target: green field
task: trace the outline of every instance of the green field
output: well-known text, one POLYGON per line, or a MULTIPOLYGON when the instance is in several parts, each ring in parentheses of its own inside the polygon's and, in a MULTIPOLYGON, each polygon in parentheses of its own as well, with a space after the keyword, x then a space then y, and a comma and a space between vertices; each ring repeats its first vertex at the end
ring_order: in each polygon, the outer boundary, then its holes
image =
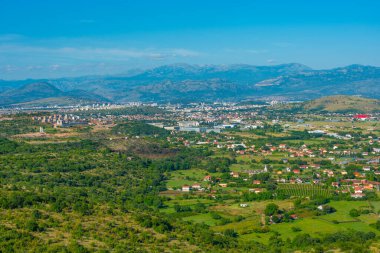
MULTIPOLYGON (((362 215, 355 219, 349 216, 349 211, 353 208, 359 209, 368 207, 368 202, 364 201, 333 201, 328 204, 337 209, 336 213, 333 213, 321 216, 315 216, 303 218, 290 223, 283 223, 271 225, 271 230, 279 232, 284 238, 294 238, 297 233, 293 232, 291 227, 297 227, 303 230, 299 233, 303 232, 318 236, 327 233, 337 232, 343 230, 350 229, 367 232, 374 232, 380 235, 379 231, 369 226, 371 224, 376 222, 379 217, 377 214, 368 214, 362 215), (334 223, 334 221, 340 222, 344 223, 334 223)), ((380 204, 378 201, 376 205, 380 204)))
POLYGON ((302 197, 330 197, 332 194, 332 190, 326 189, 318 185, 306 184, 279 184, 277 190, 277 192, 283 194, 291 196, 302 197))
POLYGON ((235 203, 232 201, 227 201, 223 203, 218 203, 217 201, 205 199, 177 199, 167 202, 168 207, 160 211, 167 213, 174 213, 173 205, 177 204, 189 206, 191 207, 197 203, 205 203, 208 207, 208 213, 196 214, 184 217, 183 220, 207 224, 216 232, 222 232, 228 229, 233 229, 239 234, 239 238, 244 241, 250 241, 254 240, 263 243, 268 243, 269 238, 273 235, 273 232, 278 232, 283 239, 293 239, 298 233, 307 233, 316 237, 321 236, 327 233, 333 233, 344 230, 351 229, 366 232, 373 232, 380 235, 380 232, 369 225, 378 221, 379 215, 375 214, 380 210, 380 202, 378 201, 369 203, 368 201, 332 201, 328 204, 335 208, 336 212, 330 214, 319 216, 314 216, 312 212, 304 212, 298 213, 299 219, 286 223, 282 223, 269 225, 269 232, 259 232, 262 227, 264 208, 270 203, 274 203, 279 205, 280 209, 289 210, 293 210, 293 202, 289 200, 281 201, 264 201, 244 202, 249 205, 244 208, 240 207, 240 203, 235 203), (352 208, 356 208, 360 210, 367 209, 371 209, 374 213, 360 215, 357 219, 349 216, 349 212, 352 208), (210 212, 218 213, 223 217, 228 219, 232 222, 224 225, 219 225, 219 221, 212 218, 210 212), (238 221, 233 219, 238 216, 242 216, 244 220, 238 221), (301 232, 294 232, 293 227, 299 228, 301 232))
POLYGON ((194 183, 199 183, 203 186, 204 186, 208 183, 203 182, 204 175, 205 176, 209 174, 205 170, 197 169, 191 169, 189 170, 180 170, 171 172, 169 176, 168 174, 169 179, 167 182, 167 187, 170 188, 179 188, 186 184, 189 185, 196 184, 194 183))
POLYGON ((251 165, 243 164, 233 164, 230 166, 230 170, 236 172, 241 172, 252 169, 250 166, 251 165))
POLYGON ((209 213, 204 213, 206 214, 200 214, 183 218, 183 220, 187 221, 191 221, 197 223, 202 223, 206 224, 210 226, 215 226, 217 224, 217 220, 213 219, 209 213))

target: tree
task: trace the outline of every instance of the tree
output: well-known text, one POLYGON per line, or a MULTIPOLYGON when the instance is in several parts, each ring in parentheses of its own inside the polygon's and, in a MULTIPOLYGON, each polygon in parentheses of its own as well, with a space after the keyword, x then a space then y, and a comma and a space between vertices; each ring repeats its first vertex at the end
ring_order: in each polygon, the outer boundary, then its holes
POLYGON ((269 182, 266 184, 266 188, 268 191, 272 191, 276 190, 277 186, 275 183, 269 182))
POLYGON ((336 209, 328 205, 324 205, 323 208, 323 212, 327 214, 336 212, 336 209))
POLYGON ((298 232, 302 231, 302 229, 298 227, 293 226, 292 228, 291 226, 292 231, 294 232, 298 232))
POLYGON ((43 231, 43 228, 39 226, 36 220, 35 219, 31 219, 27 221, 26 225, 26 229, 28 229, 30 231, 34 232, 39 231, 43 231))
POLYGON ((380 230, 380 220, 379 220, 374 224, 372 225, 378 230, 380 230))
POLYGON ((222 233, 226 236, 235 238, 239 235, 238 234, 235 230, 231 229, 227 229, 222 233))
POLYGON ((213 219, 221 219, 222 218, 218 213, 212 212, 210 214, 213 219))
POLYGON ((356 209, 352 209, 349 211, 349 215, 352 217, 356 217, 360 216, 360 212, 356 209))
POLYGON ((193 210, 188 206, 181 206, 177 204, 176 204, 173 206, 176 212, 189 212, 193 210))
POLYGON ((272 216, 272 221, 275 223, 280 223, 282 220, 280 216, 276 215, 272 216))
POLYGON ((264 212, 266 214, 264 215, 270 216, 278 212, 279 208, 279 206, 273 203, 271 203, 267 205, 264 212))
POLYGON ((293 203, 295 208, 297 208, 301 207, 302 203, 301 199, 296 199, 293 203))

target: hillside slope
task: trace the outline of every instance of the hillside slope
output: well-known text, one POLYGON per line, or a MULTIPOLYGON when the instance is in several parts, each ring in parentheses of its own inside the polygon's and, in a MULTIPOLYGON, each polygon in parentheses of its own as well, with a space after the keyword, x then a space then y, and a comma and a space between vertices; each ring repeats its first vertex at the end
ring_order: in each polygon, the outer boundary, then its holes
MULTIPOLYGON (((78 87, 90 93, 93 99, 106 99, 115 102, 144 101, 166 102, 179 101, 210 101, 221 100, 225 101, 262 100, 280 96, 289 100, 305 100, 334 95, 356 95, 380 99, 380 67, 353 65, 345 67, 325 70, 314 70, 301 64, 293 63, 273 66, 229 65, 207 65, 203 66, 182 64, 167 65, 140 72, 134 75, 122 76, 98 76, 44 80, 43 83, 55 86, 62 92, 71 92, 70 96, 76 95, 78 87)), ((41 94, 36 91, 30 95, 13 93, 13 95, 7 94, 13 82, 3 80, 0 84, 4 85, 3 90, 7 89, 0 96, 3 100, 8 99, 8 103, 14 100, 23 102, 27 99, 21 96, 27 96, 28 100, 46 98, 45 94, 41 94)), ((14 81, 14 87, 20 87, 21 81, 14 81)), ((54 90, 47 88, 50 94, 54 95, 54 90)))
POLYGON ((345 96, 340 95, 336 96, 332 96, 324 97, 314 100, 310 101, 304 103, 303 108, 305 110, 311 111, 330 112, 344 112, 363 113, 367 113, 380 112, 380 100, 374 99, 370 99, 361 97, 353 96, 345 96))
POLYGON ((80 90, 76 90, 68 92, 64 92, 57 88, 53 85, 49 83, 45 82, 38 82, 34 83, 28 84, 18 88, 8 90, 0 94, 0 105, 15 105, 19 104, 30 105, 37 105, 41 106, 46 105, 62 105, 83 103, 98 102, 103 102, 108 100, 99 95, 86 91, 80 90))

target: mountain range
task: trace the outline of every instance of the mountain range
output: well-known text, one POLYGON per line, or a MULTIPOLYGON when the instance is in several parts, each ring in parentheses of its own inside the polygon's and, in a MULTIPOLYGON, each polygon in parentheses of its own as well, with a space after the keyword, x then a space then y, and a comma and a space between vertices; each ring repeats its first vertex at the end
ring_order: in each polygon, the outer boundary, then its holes
POLYGON ((1 93, 0 94, 0 105, 32 105, 36 106, 53 105, 62 105, 85 104, 97 102, 109 102, 109 100, 99 95, 90 92, 85 90, 72 90, 64 92, 53 85, 49 83, 45 82, 32 82, 32 83, 24 85, 18 88, 11 88, 1 93))
POLYGON ((182 64, 167 65, 143 71, 135 72, 131 75, 92 76, 54 79, 9 81, 0 80, 0 105, 11 105, 36 101, 43 104, 60 101, 69 101, 69 103, 112 102, 122 103, 132 101, 172 102, 213 101, 219 100, 232 101, 281 99, 292 100, 307 100, 329 95, 359 95, 372 98, 380 98, 380 68, 372 66, 354 65, 338 68, 323 70, 316 70, 298 63, 270 66, 232 65, 207 65, 203 66, 182 64))

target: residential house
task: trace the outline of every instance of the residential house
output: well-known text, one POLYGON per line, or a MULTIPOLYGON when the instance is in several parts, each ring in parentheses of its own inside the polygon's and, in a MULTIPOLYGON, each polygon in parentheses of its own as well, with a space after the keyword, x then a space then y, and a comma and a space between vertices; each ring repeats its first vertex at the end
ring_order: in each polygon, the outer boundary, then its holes
POLYGON ((202 188, 200 184, 194 184, 190 187, 195 190, 200 190, 202 188))
POLYGON ((211 182, 212 180, 212 176, 210 175, 208 175, 204 177, 203 181, 211 182))
POLYGON ((231 172, 230 175, 231 176, 234 178, 239 178, 239 173, 237 172, 231 172))

